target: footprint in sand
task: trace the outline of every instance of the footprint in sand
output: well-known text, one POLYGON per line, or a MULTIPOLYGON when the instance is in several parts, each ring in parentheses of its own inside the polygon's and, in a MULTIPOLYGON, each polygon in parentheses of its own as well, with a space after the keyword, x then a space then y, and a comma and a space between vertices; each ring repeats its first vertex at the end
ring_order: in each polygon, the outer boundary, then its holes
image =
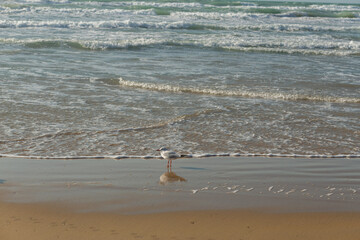
MULTIPOLYGON (((151 235, 151 238, 154 240, 159 240, 160 238, 156 235, 151 235)), ((173 240, 173 237, 172 238, 173 240)))
POLYGON ((141 239, 144 237, 140 235, 139 235, 136 233, 132 233, 130 234, 134 237, 133 238, 137 239, 141 239))
POLYGON ((101 231, 97 228, 92 226, 93 227, 90 227, 91 230, 95 232, 101 231))

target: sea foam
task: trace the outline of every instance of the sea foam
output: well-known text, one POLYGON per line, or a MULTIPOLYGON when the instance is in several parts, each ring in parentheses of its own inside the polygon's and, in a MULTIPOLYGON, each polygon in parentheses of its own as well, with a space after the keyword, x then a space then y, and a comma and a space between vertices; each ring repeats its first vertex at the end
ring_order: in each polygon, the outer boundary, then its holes
POLYGON ((308 95, 300 94, 292 94, 277 92, 265 92, 259 91, 259 92, 244 90, 224 90, 207 88, 191 87, 178 86, 167 84, 149 83, 130 81, 125 80, 120 77, 119 82, 119 86, 139 89, 143 89, 153 91, 158 91, 178 93, 202 94, 206 95, 223 96, 227 96, 247 98, 257 98, 277 100, 304 101, 318 101, 325 102, 348 103, 360 103, 360 98, 350 98, 344 97, 324 96, 308 95))
POLYGON ((339 27, 335 26, 312 26, 301 24, 245 24, 233 24, 233 25, 217 24, 219 25, 211 24, 191 23, 190 21, 163 21, 159 22, 139 21, 130 20, 125 20, 92 21, 77 21, 61 20, 43 21, 21 20, 0 20, 0 28, 57 28, 80 29, 115 29, 130 28, 161 29, 172 29, 203 30, 221 31, 226 30, 238 30, 261 31, 290 32, 337 32, 360 31, 360 26, 343 26, 339 27))
MULTIPOLYGON (((246 38, 242 38, 232 35, 200 37, 193 39, 189 35, 184 39, 167 39, 160 36, 151 36, 141 33, 125 39, 102 40, 72 39, 40 39, 42 38, 21 40, 12 38, 0 39, 0 43, 7 43, 18 44, 33 48, 54 48, 62 47, 89 50, 119 50, 135 48, 156 47, 166 46, 188 48, 205 48, 224 51, 247 52, 273 53, 290 54, 315 55, 349 56, 360 54, 360 43, 357 41, 345 41, 329 42, 325 39, 319 38, 315 41, 306 37, 277 39, 277 43, 275 39, 268 39, 262 42, 258 40, 247 42, 246 38)), ((177 25, 170 24, 169 27, 177 25)))

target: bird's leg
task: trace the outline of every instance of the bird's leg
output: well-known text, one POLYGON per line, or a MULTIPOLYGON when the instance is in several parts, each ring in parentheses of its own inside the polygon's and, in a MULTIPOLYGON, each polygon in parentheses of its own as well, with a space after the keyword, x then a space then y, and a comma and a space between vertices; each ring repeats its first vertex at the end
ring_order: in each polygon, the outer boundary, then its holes
POLYGON ((172 160, 170 160, 170 170, 171 172, 172 164, 172 160))
POLYGON ((170 165, 169 161, 168 159, 167 165, 167 169, 169 169, 170 165))

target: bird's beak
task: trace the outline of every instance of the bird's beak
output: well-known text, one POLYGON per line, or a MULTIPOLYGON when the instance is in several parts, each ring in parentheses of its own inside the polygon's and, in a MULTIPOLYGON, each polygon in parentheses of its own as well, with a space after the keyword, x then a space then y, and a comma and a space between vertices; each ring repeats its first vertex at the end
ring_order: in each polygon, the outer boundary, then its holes
POLYGON ((158 151, 160 151, 160 149, 155 150, 158 151))

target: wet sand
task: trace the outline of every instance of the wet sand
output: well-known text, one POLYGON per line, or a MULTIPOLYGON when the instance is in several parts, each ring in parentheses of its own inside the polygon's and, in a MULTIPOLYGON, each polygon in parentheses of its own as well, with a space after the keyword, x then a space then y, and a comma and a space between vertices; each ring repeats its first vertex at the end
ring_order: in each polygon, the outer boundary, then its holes
POLYGON ((167 172, 165 162, 157 159, 89 160, 45 160, 0 158, 0 208, 1 212, 0 239, 187 239, 358 239, 360 231, 360 196, 359 159, 325 159, 241 158, 225 157, 223 158, 197 158, 179 159, 174 162, 172 172, 167 172))
POLYGON ((242 157, 216 157, 214 158, 187 158, 174 161, 172 173, 167 172, 165 160, 154 159, 124 159, 120 160, 104 159, 57 160, 42 159, 0 158, 0 190, 8 193, 2 199, 10 202, 31 203, 55 202, 71 206, 76 206, 76 210, 84 212, 91 211, 115 211, 126 214, 152 213, 173 211, 265 208, 288 212, 329 211, 360 211, 360 168, 359 159, 322 159, 242 157), (183 180, 173 182, 170 176, 183 180))

